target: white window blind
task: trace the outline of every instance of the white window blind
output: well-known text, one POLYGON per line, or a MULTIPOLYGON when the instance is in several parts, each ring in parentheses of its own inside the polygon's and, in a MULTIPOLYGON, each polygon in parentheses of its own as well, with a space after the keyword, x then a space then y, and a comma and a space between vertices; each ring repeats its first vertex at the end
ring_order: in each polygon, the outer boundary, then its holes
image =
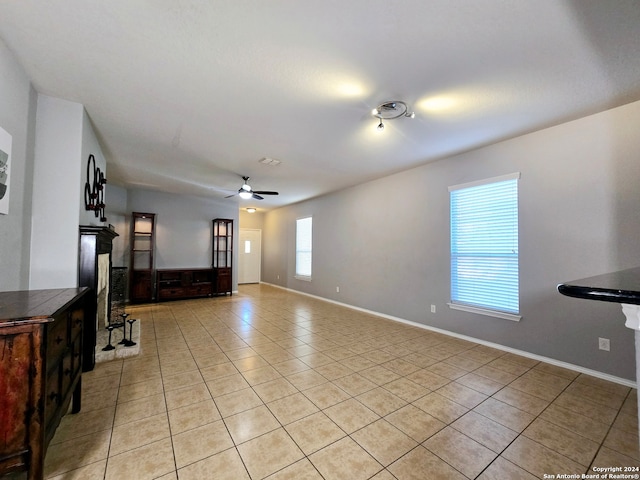
POLYGON ((296 276, 311 277, 312 267, 312 217, 297 219, 296 228, 296 276))
POLYGON ((479 182, 450 187, 451 243, 451 303, 514 314, 519 314, 518 220, 518 182, 519 174, 514 174, 479 182))

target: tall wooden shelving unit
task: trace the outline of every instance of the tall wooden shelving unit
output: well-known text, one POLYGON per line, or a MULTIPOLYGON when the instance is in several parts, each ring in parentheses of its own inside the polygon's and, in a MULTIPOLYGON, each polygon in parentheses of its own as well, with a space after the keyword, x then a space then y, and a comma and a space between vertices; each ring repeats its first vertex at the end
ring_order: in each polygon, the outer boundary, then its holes
POLYGON ((154 275, 155 222, 155 214, 151 213, 132 212, 131 229, 130 268, 130 284, 129 300, 133 303, 138 303, 151 302, 153 299, 154 275))
POLYGON ((232 294, 233 251, 233 220, 217 218, 213 220, 213 224, 212 267, 214 271, 214 284, 213 295, 221 295, 232 294))

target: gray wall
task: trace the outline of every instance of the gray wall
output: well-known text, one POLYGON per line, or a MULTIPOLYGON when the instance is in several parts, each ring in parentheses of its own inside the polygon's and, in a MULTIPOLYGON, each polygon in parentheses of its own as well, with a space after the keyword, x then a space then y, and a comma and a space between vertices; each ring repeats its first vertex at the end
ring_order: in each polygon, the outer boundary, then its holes
POLYGON ((106 162, 88 116, 82 105, 36 93, 23 69, 0 39, 0 126, 12 136, 12 147, 9 215, 0 215, 0 265, 3 273, 0 277, 0 291, 29 289, 73 287, 77 285, 78 229, 79 224, 100 224, 93 214, 84 209, 83 195, 86 178, 86 161, 89 153, 93 153, 100 168, 106 171, 106 162))
MULTIPOLYGON (((84 187, 87 181, 87 166, 89 155, 94 154, 95 164, 107 178, 107 163, 100 144, 95 133, 92 122, 83 106, 82 111, 82 137, 81 154, 79 160, 79 174, 80 178, 79 201, 79 225, 92 225, 105 226, 109 223, 100 221, 100 216, 96 217, 94 211, 87 210, 85 206, 84 191, 84 187)), ((108 194, 105 190, 104 199, 107 206, 112 200, 108 198, 108 194)), ((93 171, 88 172, 92 175, 93 171)))
POLYGON ((78 233, 80 205, 81 159, 83 106, 77 103, 39 94, 38 98, 33 191, 31 252, 29 289, 62 288, 75 287, 77 283, 78 233))
MULTIPOLYGON (((39 93, 36 120, 35 152, 33 184, 31 250, 29 288, 34 289, 75 287, 78 283, 78 271, 79 225, 104 225, 93 212, 86 210, 84 200, 84 188, 87 181, 87 166, 89 154, 94 154, 96 167, 106 174, 106 162, 88 116, 82 104, 40 94, 39 93)), ((93 168, 89 174, 93 181, 93 168)))
POLYGON ((266 213, 264 222, 263 281, 554 359, 631 380, 635 379, 633 331, 624 326, 624 317, 618 305, 572 299, 557 294, 556 287, 560 282, 640 265, 640 137, 636 134, 640 118, 640 101, 625 106, 446 159, 316 199, 266 213), (449 309, 449 213, 448 186, 520 171, 519 191, 520 225, 520 292, 522 321, 516 322, 449 309), (313 215, 313 280, 309 282, 295 280, 295 219, 307 215, 313 215), (611 353, 598 350, 598 336, 611 339, 611 353), (430 304, 436 305, 436 314, 430 313, 430 304))
POLYGON ((9 291, 27 289, 29 282, 32 190, 34 151, 35 123, 37 95, 23 69, 0 38, 0 126, 12 136, 12 145, 9 210, 8 215, 0 215, 0 266, 2 270, 0 277, 0 291, 9 291))
MULTIPOLYGON (((237 264, 238 219, 239 215, 237 203, 220 199, 172 194, 140 189, 127 190, 127 203, 129 215, 132 211, 156 214, 156 232, 155 265, 156 269, 171 268, 189 268, 210 267, 212 259, 212 219, 217 218, 228 218, 234 220, 234 264, 237 264)), ((234 267, 233 289, 237 290, 237 269, 234 267)))

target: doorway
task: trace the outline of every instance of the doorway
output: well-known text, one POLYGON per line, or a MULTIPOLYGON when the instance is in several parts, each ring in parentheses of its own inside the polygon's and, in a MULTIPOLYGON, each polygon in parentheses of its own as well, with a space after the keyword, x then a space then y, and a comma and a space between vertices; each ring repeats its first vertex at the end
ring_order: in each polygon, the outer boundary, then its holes
POLYGON ((240 228, 239 233, 239 253, 238 258, 239 262, 238 275, 238 284, 256 283, 260 283, 261 267, 261 229, 246 229, 240 228))

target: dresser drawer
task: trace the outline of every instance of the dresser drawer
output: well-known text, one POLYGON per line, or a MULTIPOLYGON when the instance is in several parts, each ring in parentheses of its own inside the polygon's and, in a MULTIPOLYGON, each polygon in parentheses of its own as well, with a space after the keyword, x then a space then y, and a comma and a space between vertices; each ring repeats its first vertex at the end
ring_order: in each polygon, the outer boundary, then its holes
POLYGON ((70 348, 72 361, 72 377, 75 378, 75 376, 79 374, 82 368, 82 336, 78 336, 73 342, 70 348))
POLYGON ((202 296, 206 296, 211 294, 211 284, 204 286, 192 286, 192 287, 188 289, 188 296, 195 297, 202 296))
POLYGON ((66 396, 70 389, 74 376, 73 355, 71 351, 68 351, 62 360, 61 371, 61 393, 63 397, 66 396))
POLYGON ((46 387, 43 400, 44 401, 45 425, 49 424, 56 413, 61 402, 61 398, 60 371, 61 363, 57 362, 47 376, 46 383, 46 387))
POLYGON ((70 326, 70 341, 74 341, 78 335, 82 332, 83 328, 84 316, 84 311, 81 309, 76 309, 71 311, 70 326))
POLYGON ((185 289, 181 287, 177 287, 173 288, 168 288, 160 290, 158 295, 160 299, 175 298, 179 298, 185 296, 185 289))
POLYGON ((47 324, 47 357, 55 359, 59 359, 68 345, 68 326, 67 315, 64 314, 55 319, 55 322, 47 324))

